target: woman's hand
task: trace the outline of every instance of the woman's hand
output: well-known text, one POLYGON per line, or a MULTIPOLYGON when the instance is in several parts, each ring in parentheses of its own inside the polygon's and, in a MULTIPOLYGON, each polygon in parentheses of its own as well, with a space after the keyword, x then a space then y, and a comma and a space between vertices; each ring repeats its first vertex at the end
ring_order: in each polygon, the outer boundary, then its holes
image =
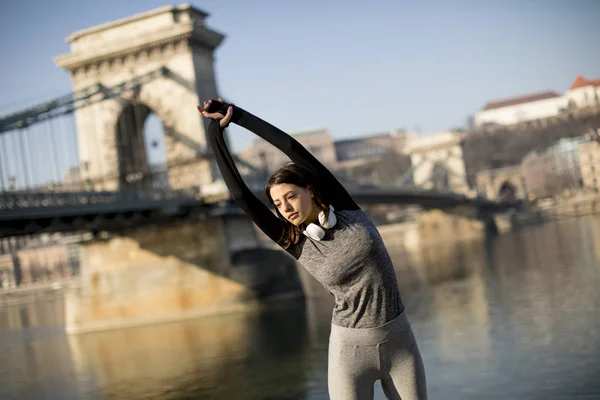
MULTIPOLYGON (((233 114, 233 108, 230 106, 228 107, 226 115, 219 113, 210 113, 206 111, 209 107, 212 101, 213 100, 209 100, 203 102, 204 108, 199 105, 197 107, 200 113, 205 117, 211 119, 219 120, 220 127, 223 128, 227 127, 229 125, 231 118, 233 114)), ((218 101, 223 102, 222 98, 219 98, 218 101)))

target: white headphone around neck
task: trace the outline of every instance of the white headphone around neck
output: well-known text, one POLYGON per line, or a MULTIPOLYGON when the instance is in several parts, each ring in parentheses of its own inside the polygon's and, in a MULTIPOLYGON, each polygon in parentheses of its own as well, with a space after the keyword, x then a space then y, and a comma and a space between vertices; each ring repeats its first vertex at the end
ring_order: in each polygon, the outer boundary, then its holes
POLYGON ((321 211, 318 216, 320 226, 314 223, 310 223, 302 233, 313 240, 319 241, 324 238, 325 234, 325 230, 322 228, 329 229, 334 227, 337 223, 337 219, 334 213, 334 208, 330 204, 329 209, 329 214, 326 222, 325 219, 325 212, 321 211))

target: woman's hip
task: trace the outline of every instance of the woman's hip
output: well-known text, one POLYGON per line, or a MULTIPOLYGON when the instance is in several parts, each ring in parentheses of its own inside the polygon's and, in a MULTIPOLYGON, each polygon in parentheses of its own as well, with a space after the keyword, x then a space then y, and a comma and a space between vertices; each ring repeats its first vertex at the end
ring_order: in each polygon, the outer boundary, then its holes
POLYGON ((366 346, 371 346, 391 341, 396 342, 414 342, 414 336, 412 327, 404 309, 398 316, 386 323, 380 326, 369 328, 354 328, 344 327, 333 324, 331 326, 330 339, 330 344, 339 345, 366 346))

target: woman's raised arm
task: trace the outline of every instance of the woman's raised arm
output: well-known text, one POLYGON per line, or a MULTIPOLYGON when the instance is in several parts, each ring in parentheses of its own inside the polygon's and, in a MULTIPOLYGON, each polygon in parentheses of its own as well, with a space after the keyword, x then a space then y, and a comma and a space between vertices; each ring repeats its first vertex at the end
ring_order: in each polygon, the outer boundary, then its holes
POLYGON ((278 128, 237 106, 220 101, 213 100, 208 104, 207 111, 211 113, 220 113, 225 114, 231 106, 231 116, 230 121, 247 129, 276 147, 289 157, 292 162, 310 172, 318 184, 324 199, 334 206, 337 211, 346 210, 355 210, 360 209, 345 188, 325 166, 295 139, 278 128))
MULTIPOLYGON (((285 225, 268 207, 261 202, 247 186, 243 180, 227 147, 223 134, 223 129, 227 125, 228 121, 223 124, 217 119, 212 119, 208 127, 207 138, 219 169, 226 185, 231 194, 232 198, 240 207, 266 235, 276 243, 280 245, 280 242, 283 237, 285 225)), ((199 110, 204 111, 199 106, 199 110)))

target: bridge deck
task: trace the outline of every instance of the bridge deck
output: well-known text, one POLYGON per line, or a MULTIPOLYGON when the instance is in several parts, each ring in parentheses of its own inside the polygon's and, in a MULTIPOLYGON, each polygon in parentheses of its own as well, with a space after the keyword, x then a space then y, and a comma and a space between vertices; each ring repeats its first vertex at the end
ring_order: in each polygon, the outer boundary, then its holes
MULTIPOLYGON (((192 214, 197 215, 219 214, 225 212, 242 212, 228 200, 224 203, 202 197, 198 188, 180 191, 155 189, 133 190, 114 192, 19 193, 7 192, 0 194, 0 237, 47 232, 69 232, 83 230, 117 230, 127 226, 146 223, 158 223, 192 214)), ((450 209, 454 207, 469 205, 485 214, 506 212, 510 206, 483 199, 471 199, 459 194, 405 188, 403 189, 364 189, 350 190, 350 193, 360 205, 384 204, 419 205, 427 209, 450 209)), ((257 192, 256 195, 266 201, 262 192, 257 192)), ((221 198, 227 199, 227 194, 221 198)))

